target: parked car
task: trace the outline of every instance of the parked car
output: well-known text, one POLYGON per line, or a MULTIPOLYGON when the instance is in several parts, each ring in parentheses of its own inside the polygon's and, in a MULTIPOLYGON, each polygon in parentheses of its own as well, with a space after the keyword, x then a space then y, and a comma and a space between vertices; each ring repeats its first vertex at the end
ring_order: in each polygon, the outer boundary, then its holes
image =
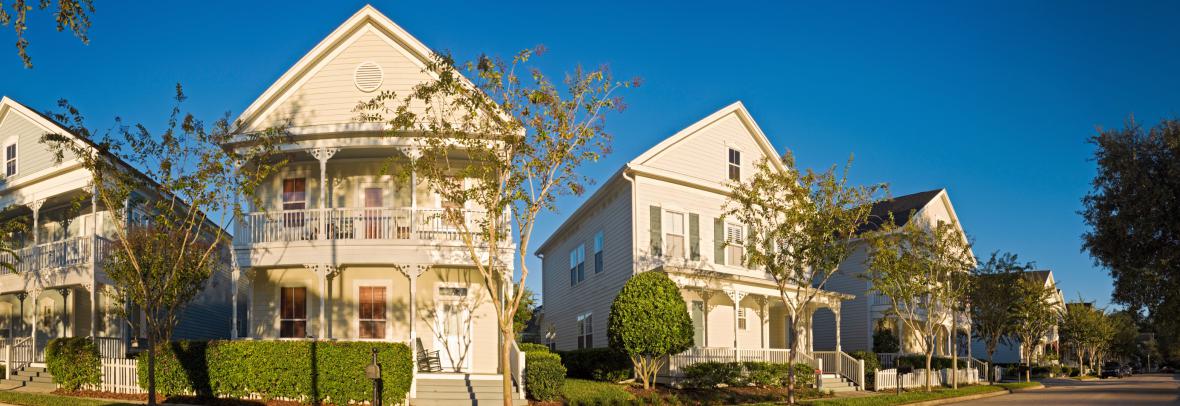
POLYGON ((1098 377, 1103 378, 1119 378, 1123 377, 1123 367, 1120 363, 1116 362, 1106 362, 1103 366, 1098 377))
POLYGON ((1120 372, 1121 372, 1120 377, 1129 377, 1133 375, 1134 371, 1132 367, 1127 365, 1125 365, 1121 367, 1120 372))
POLYGON ((1164 366, 1159 369, 1160 374, 1161 373, 1169 374, 1173 374, 1176 372, 1174 368, 1170 366, 1164 366))

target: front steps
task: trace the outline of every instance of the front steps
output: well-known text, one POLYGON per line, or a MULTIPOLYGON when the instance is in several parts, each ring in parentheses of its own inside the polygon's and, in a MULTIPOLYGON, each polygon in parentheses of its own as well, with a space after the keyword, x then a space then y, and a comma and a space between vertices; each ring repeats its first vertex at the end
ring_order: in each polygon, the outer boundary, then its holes
MULTIPOLYGON (((414 406, 454 406, 503 405, 502 383, 500 375, 460 374, 420 374, 416 382, 416 397, 409 402, 414 406)), ((513 405, 520 406, 528 406, 528 401, 514 393, 512 400, 513 405)))
POLYGON ((825 373, 820 375, 820 378, 822 383, 821 390, 825 392, 831 391, 834 392, 842 392, 857 391, 858 389, 855 384, 838 374, 825 373))
POLYGON ((51 392, 57 389, 57 385, 53 380, 53 376, 43 367, 37 367, 25 366, 15 371, 12 376, 7 379, 0 380, 0 389, 7 390, 22 388, 33 391, 51 392))

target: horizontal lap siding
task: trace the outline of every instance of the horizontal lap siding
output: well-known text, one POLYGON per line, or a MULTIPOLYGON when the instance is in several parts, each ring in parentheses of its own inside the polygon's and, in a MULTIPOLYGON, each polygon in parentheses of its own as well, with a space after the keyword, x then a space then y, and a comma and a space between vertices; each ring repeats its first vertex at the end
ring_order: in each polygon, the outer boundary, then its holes
POLYGON ((562 235, 554 237, 543 254, 542 277, 544 324, 540 329, 543 333, 551 322, 556 328, 557 347, 564 350, 575 349, 577 345, 577 331, 576 318, 581 314, 588 311, 592 312, 593 343, 595 347, 605 347, 607 343, 607 323, 611 304, 620 289, 633 274, 632 253, 631 199, 629 183, 618 181, 603 186, 609 188, 605 198, 577 219, 566 220, 574 222, 562 235), (585 280, 576 286, 570 286, 569 267, 569 255, 571 250, 579 244, 585 244, 586 250, 585 280), (598 274, 594 273, 593 246, 594 234, 601 229, 604 233, 604 271, 598 274))
POLYGON ((728 172, 728 149, 733 148, 741 151, 741 170, 743 179, 753 172, 757 161, 765 156, 755 140, 736 113, 730 113, 688 137, 681 140, 643 164, 649 166, 670 171, 695 178, 699 180, 718 185, 727 180, 728 172))
MULTIPOLYGON (((825 290, 855 295, 855 299, 841 302, 841 347, 843 351, 871 350, 872 319, 870 313, 871 301, 871 293, 868 282, 860 277, 866 270, 867 252, 863 243, 856 242, 852 252, 824 286, 825 290)), ((826 312, 818 312, 813 320, 814 342, 817 350, 826 350, 835 349, 835 324, 834 315, 826 312)))
MULTIPOLYGON (((18 156, 18 174, 17 179, 54 166, 55 158, 48 145, 41 143, 41 137, 49 131, 23 115, 10 109, 0 119, 0 160, 6 158, 4 149, 15 140, 17 144, 18 156)), ((67 160, 72 159, 73 155, 67 153, 63 159, 67 160)), ((5 167, 0 164, 0 171, 5 167)), ((0 172, 2 177, 4 172, 0 172)))

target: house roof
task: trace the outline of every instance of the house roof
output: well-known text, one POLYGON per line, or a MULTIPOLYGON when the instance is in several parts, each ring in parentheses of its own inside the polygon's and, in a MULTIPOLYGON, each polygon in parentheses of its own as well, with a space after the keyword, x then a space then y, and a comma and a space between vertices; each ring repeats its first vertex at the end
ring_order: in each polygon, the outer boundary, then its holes
POLYGON ((870 212, 868 222, 860 227, 858 234, 879 230, 892 215, 896 226, 902 226, 908 223, 911 216, 926 206, 946 189, 935 189, 892 198, 888 200, 884 200, 874 203, 870 212))
POLYGON ((1047 282, 1051 276, 1052 272, 1053 271, 1045 269, 1047 270, 1040 270, 1028 271, 1021 273, 1026 278, 1035 281, 1043 283, 1047 282))

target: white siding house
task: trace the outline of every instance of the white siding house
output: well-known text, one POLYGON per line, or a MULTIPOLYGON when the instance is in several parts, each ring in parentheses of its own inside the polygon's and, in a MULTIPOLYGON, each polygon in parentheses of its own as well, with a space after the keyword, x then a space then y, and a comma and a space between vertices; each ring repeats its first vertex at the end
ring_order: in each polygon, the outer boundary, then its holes
MULTIPOLYGON (((1036 282, 1043 283, 1044 287, 1053 289, 1054 294, 1045 304, 1063 315, 1066 310, 1065 300, 1061 290, 1057 288, 1056 282, 1052 270, 1042 270, 1030 271, 1023 273, 1024 277, 1036 282)), ((1017 363, 1022 362, 1024 356, 1020 341, 1013 337, 1000 343, 992 357, 995 363, 1017 363)), ((1041 340, 1034 348, 1033 361, 1042 356, 1050 354, 1060 357, 1060 340, 1058 326, 1055 325, 1041 340)), ((978 358, 986 359, 986 343, 981 340, 974 340, 971 347, 978 358)))
MULTIPOLYGON (((537 250, 543 264, 543 297, 546 324, 540 329, 556 331, 551 344, 562 350, 607 346, 607 317, 614 297, 631 276, 640 272, 665 272, 680 286, 695 327, 695 348, 681 358, 673 357, 671 369, 690 361, 746 359, 785 362, 789 347, 786 315, 774 282, 764 271, 743 266, 741 245, 747 228, 723 217, 723 208, 729 192, 728 181, 746 179, 755 169, 755 163, 766 158, 780 165, 779 155, 740 101, 718 111, 685 128, 626 164, 580 206, 537 250)), ((816 362, 812 357, 830 359, 827 370, 835 370, 839 352, 812 354, 810 328, 803 327, 793 334, 802 353, 799 361, 816 362)), ((812 310, 840 314, 842 302, 852 296, 825 291, 818 297, 812 310)), ((805 326, 811 321, 810 311, 799 323, 805 326)))

